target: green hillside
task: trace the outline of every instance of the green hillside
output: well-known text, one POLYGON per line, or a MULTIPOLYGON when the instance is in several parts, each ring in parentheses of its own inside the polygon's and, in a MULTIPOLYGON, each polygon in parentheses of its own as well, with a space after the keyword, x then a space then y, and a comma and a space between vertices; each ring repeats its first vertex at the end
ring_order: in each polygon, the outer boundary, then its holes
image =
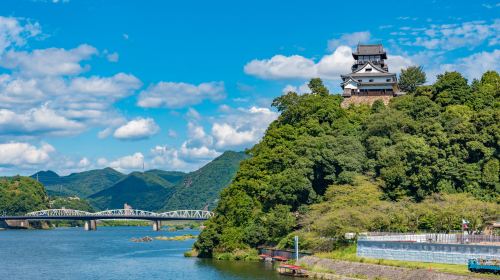
POLYGON ((208 205, 211 208, 215 207, 221 189, 227 186, 233 178, 240 163, 247 156, 242 152, 226 152, 198 170, 187 174, 182 172, 157 170, 150 170, 143 173, 139 172, 134 172, 122 179, 112 186, 106 189, 89 196, 90 201, 92 205, 99 209, 109 209, 122 208, 125 202, 137 209, 149 210, 156 211, 161 210, 186 209, 201 209, 208 205))
POLYGON ((149 170, 144 173, 149 174, 153 174, 175 185, 179 183, 187 174, 183 172, 175 171, 167 171, 155 169, 151 170, 149 170))
POLYGON ((127 203, 137 209, 153 211, 162 208, 165 202, 173 193, 175 189, 173 184, 152 173, 133 172, 115 184, 111 187, 89 196, 89 199, 92 205, 99 209, 122 209, 124 204, 127 203))
POLYGON ((343 230, 348 226, 350 232, 361 232, 365 230, 461 230, 461 217, 474 218, 469 230, 480 231, 486 219, 494 219, 500 212, 499 148, 500 130, 500 76, 495 71, 490 71, 470 84, 458 72, 449 72, 439 75, 434 85, 418 87, 404 96, 393 98, 388 107, 378 100, 370 107, 366 105, 352 106, 346 109, 341 108, 342 96, 329 94, 319 78, 308 83, 312 93, 301 95, 291 92, 275 99, 272 104, 281 112, 280 117, 269 126, 262 141, 249 150, 250 159, 243 161, 231 185, 223 190, 213 218, 207 223, 194 246, 202 256, 232 252, 262 245, 288 244, 290 232, 302 230, 317 237, 338 237, 341 243, 343 230), (421 213, 426 218, 413 225, 407 220, 417 218, 404 216, 421 213), (452 206, 458 203, 465 206, 458 215, 441 211, 459 211, 452 206), (329 206, 334 202, 339 204, 343 214, 339 216, 337 206, 329 206), (373 181, 371 188, 357 187, 373 181), (356 196, 341 194, 345 191, 352 191, 356 196), (393 215, 394 220, 388 222, 385 217, 393 215), (359 177, 366 178, 359 184, 359 177))
POLYGON ((28 212, 45 209, 49 209, 49 202, 48 197, 42 184, 31 178, 19 176, 10 177, 0 178, 0 213, 5 213, 9 215, 20 215, 28 212))
POLYGON ((50 195, 64 196, 71 195, 76 195, 80 197, 85 197, 108 188, 126 176, 123 174, 111 168, 105 168, 103 169, 93 170, 77 173, 73 173, 67 176, 60 176, 51 171, 41 171, 32 175, 31 177, 39 180, 45 187, 50 195))
POLYGON ((175 193, 167 201, 162 210, 189 209, 202 209, 207 206, 211 209, 215 208, 218 200, 220 191, 230 183, 239 167, 240 162, 248 156, 243 152, 237 152, 227 151, 209 163, 198 170, 190 173, 185 176, 181 182, 175 186, 175 193))

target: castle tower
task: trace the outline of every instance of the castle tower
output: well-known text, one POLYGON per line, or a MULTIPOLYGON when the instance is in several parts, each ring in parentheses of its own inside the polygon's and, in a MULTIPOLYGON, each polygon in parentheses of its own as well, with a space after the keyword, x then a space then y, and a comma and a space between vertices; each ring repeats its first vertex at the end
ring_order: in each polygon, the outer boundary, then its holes
POLYGON ((346 99, 342 106, 347 106, 352 103, 361 103, 372 104, 375 100, 380 99, 387 103, 394 96, 401 94, 398 89, 397 84, 397 78, 395 73, 390 73, 386 63, 387 55, 381 44, 375 45, 358 45, 356 51, 351 54, 355 60, 351 70, 351 74, 341 75, 342 81, 341 86, 343 90, 342 96, 346 99))

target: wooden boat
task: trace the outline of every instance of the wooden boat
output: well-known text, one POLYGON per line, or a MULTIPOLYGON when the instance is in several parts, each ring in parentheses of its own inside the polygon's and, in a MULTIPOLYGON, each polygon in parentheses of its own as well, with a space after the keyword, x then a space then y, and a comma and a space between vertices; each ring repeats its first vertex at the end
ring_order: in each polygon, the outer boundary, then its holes
POLYGON ((263 254, 259 255, 260 259, 267 262, 272 262, 273 260, 271 256, 266 254, 263 254))
POLYGON ((285 264, 281 264, 278 269, 279 274, 288 276, 299 277, 305 278, 309 276, 307 270, 303 269, 302 267, 293 265, 285 264))
POLYGON ((279 256, 275 256, 271 258, 275 261, 284 262, 288 261, 289 260, 285 257, 279 256))

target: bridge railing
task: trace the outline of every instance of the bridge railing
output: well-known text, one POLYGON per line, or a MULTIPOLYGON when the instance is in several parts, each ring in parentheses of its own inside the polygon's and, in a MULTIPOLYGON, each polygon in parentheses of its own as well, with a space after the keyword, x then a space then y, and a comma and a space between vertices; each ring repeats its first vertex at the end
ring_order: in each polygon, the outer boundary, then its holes
POLYGON ((48 210, 43 210, 31 212, 26 214, 26 216, 41 217, 50 217, 83 216, 87 217, 92 216, 102 216, 117 217, 124 216, 122 217, 132 216, 153 218, 154 217, 162 218, 185 219, 209 219, 214 216, 214 213, 209 211, 203 210, 178 210, 165 212, 161 213, 157 213, 149 211, 133 209, 119 209, 107 210, 94 213, 79 210, 67 209, 46 209, 48 210))
POLYGON ((57 216, 87 216, 92 215, 92 213, 84 211, 79 210, 67 209, 50 209, 46 210, 43 210, 31 212, 26 214, 26 216, 46 216, 50 217, 57 216))

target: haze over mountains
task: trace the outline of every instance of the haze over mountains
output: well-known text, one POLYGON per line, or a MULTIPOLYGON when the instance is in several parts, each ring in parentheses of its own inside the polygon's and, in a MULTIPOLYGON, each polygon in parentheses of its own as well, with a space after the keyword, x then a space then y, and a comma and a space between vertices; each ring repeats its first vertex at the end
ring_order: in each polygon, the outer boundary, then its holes
POLYGON ((130 204, 133 208, 152 211, 182 209, 201 209, 208 206, 209 210, 215 207, 221 190, 229 184, 235 175, 241 161, 247 157, 244 152, 237 152, 227 151, 209 163, 198 170, 187 173, 175 171, 153 170, 142 172, 133 172, 127 175, 110 168, 94 170, 71 174, 67 176, 60 176, 52 171, 41 171, 30 176, 42 182, 50 196, 70 196, 75 195, 88 200, 96 209, 122 209, 124 203, 130 204))

